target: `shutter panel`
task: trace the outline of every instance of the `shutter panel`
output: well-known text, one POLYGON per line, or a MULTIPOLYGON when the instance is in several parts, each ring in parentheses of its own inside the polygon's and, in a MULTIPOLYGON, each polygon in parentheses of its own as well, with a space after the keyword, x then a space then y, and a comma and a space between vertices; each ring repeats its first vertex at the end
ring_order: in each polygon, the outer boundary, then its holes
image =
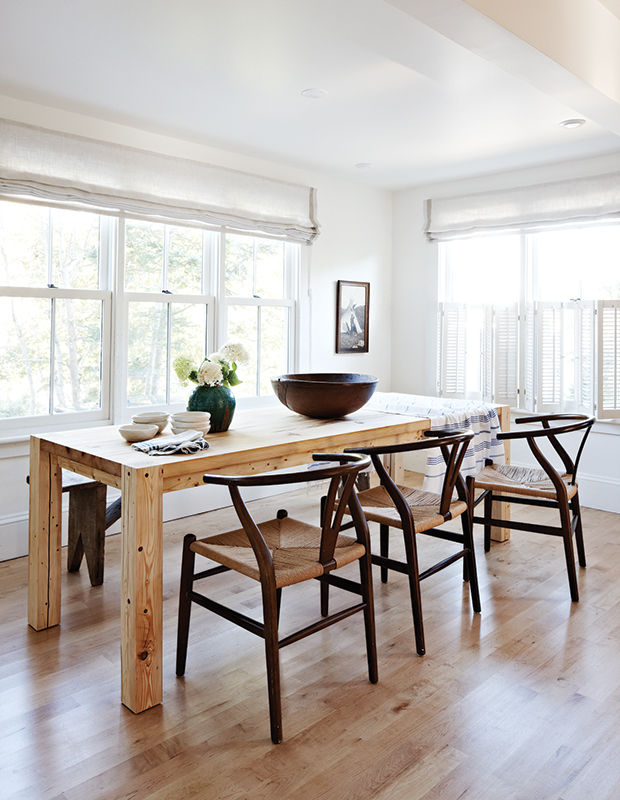
POLYGON ((522 381, 523 403, 523 407, 530 412, 536 411, 536 310, 533 302, 526 302, 525 305, 523 340, 523 355, 524 373, 522 381))
POLYGON ((576 338, 575 353, 576 359, 575 368, 575 396, 578 413, 594 414, 595 389, 594 385, 595 363, 595 333, 594 329, 595 317, 595 306, 594 301, 575 301, 576 311, 575 330, 576 338))
POLYGON ((496 305, 494 309, 495 329, 493 399, 495 403, 506 404, 517 408, 518 400, 518 389, 519 371, 518 367, 519 353, 519 319, 517 302, 503 305, 496 305))
POLYGON ((466 329, 467 313, 465 304, 451 303, 443 303, 439 305, 440 323, 440 368, 439 373, 440 393, 441 397, 463 398, 465 394, 466 378, 466 329))
POLYGON ((597 302, 598 328, 598 365, 597 388, 597 418, 602 419, 620 418, 620 300, 607 300, 597 302))
POLYGON ((494 307, 490 304, 485 304, 482 308, 481 354, 481 381, 482 399, 486 402, 494 402, 494 307))
POLYGON ((562 383, 563 324, 561 302, 538 302, 536 306, 537 362, 537 409, 539 413, 561 411, 563 398, 562 383))

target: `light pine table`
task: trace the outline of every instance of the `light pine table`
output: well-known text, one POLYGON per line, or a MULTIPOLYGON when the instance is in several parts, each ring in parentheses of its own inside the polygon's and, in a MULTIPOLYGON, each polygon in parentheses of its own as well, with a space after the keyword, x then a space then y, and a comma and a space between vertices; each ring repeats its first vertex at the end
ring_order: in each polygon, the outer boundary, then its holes
POLYGON ((315 420, 302 417, 281 406, 236 412, 231 431, 207 436, 211 448, 189 456, 149 457, 134 450, 122 439, 114 426, 32 435, 30 447, 30 482, 28 623, 38 631, 61 623, 61 548, 62 468, 119 489, 122 496, 121 701, 136 714, 162 702, 162 534, 164 493, 202 485, 203 473, 245 474, 268 471, 309 463, 313 452, 338 452, 349 446, 379 445, 420 439, 430 424, 428 419, 363 410, 340 420, 315 420))

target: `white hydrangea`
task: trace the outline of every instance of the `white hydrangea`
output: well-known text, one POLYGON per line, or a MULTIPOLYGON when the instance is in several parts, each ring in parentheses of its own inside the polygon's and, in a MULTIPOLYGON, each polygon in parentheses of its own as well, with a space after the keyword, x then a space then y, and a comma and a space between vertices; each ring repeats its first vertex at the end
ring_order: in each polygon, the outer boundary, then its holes
POLYGON ((202 364, 198 373, 198 379, 200 384, 203 385, 213 386, 221 384, 223 379, 222 367, 219 363, 207 360, 202 364))
POLYGON ((209 361, 213 361, 218 362, 222 360, 226 360, 222 354, 221 352, 217 351, 213 353, 211 353, 208 357, 209 361))
POLYGON ((243 344, 239 343, 227 343, 222 347, 221 347, 219 352, 221 356, 227 361, 236 363, 238 366, 247 364, 249 361, 249 355, 243 344))

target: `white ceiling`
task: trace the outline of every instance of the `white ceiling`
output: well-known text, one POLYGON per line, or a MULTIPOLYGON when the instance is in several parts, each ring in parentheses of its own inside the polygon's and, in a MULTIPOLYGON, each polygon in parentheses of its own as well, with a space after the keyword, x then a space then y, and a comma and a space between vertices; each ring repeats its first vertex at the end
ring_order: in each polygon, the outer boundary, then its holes
POLYGON ((527 65, 528 50, 518 51, 518 69, 487 55, 482 46, 463 45, 461 14, 466 11, 470 22, 484 21, 488 46, 496 31, 492 22, 459 0, 163 0, 0 0, 0 94, 245 154, 273 160, 388 189, 619 151, 620 137, 598 122, 590 105, 565 92, 559 98, 542 89, 540 60, 527 65), (586 115, 588 124, 572 131, 558 126, 562 119, 586 115), (322 99, 306 99, 300 92, 314 86, 328 91, 322 99), (375 164, 371 171, 354 168, 359 161, 375 164))

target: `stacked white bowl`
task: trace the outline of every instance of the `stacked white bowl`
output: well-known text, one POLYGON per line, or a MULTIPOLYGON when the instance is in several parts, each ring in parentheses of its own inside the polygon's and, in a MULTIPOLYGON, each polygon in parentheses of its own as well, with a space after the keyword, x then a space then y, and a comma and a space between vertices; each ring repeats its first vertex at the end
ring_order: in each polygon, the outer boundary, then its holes
POLYGON ((200 432, 204 435, 208 433, 210 429, 210 413, 201 411, 177 412, 171 416, 171 426, 174 434, 182 433, 187 430, 196 430, 200 432))
POLYGON ((162 432, 168 423, 169 416, 166 412, 149 411, 136 414, 132 416, 132 422, 136 424, 151 425, 157 425, 158 429, 158 433, 162 432))

